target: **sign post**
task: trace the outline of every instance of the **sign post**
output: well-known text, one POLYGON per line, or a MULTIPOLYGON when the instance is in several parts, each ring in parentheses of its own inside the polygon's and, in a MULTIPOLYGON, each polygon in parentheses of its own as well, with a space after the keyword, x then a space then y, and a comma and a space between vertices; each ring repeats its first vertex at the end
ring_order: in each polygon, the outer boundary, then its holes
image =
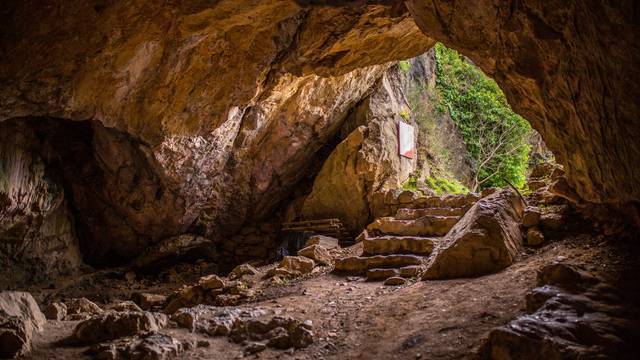
POLYGON ((399 154, 404 157, 411 159, 413 159, 415 151, 415 145, 414 128, 413 126, 402 121, 399 121, 398 126, 398 134, 399 154))

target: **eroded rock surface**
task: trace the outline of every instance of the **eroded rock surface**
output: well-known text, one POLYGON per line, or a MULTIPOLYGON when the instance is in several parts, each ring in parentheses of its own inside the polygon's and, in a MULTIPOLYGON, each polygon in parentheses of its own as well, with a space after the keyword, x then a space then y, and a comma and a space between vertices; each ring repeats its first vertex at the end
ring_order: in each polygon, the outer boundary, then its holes
POLYGON ((14 358, 27 355, 31 350, 31 343, 34 336, 43 329, 46 320, 32 296, 28 293, 24 292, 2 291, 0 294, 0 358, 14 358))
POLYGON ((165 360, 177 357, 185 352, 194 348, 198 345, 196 341, 192 340, 179 340, 169 335, 156 332, 150 332, 137 337, 129 337, 117 340, 107 343, 102 343, 93 346, 86 352, 98 359, 120 360, 143 359, 165 360))
POLYGON ((423 277, 425 279, 440 279, 479 276, 500 270, 512 264, 522 249, 522 235, 519 227, 521 222, 524 209, 524 203, 515 191, 509 189, 500 191, 479 200, 462 218, 436 246, 431 256, 429 266, 423 277))
POLYGON ((129 336, 136 335, 152 331, 157 331, 165 326, 167 322, 167 318, 165 314, 147 312, 127 311, 118 312, 114 311, 107 311, 82 322, 77 325, 72 336, 71 341, 80 344, 92 344, 129 336))
POLYGON ((538 286, 526 298, 528 314, 520 317, 507 324, 492 331, 480 354, 479 358, 516 358, 539 359, 576 358, 628 358, 632 353, 627 349, 632 323, 628 318, 628 313, 615 289, 580 267, 571 264, 555 263, 543 267, 538 273, 538 286))
POLYGON ((290 347, 301 348, 309 346, 313 341, 312 325, 310 321, 301 322, 289 316, 282 316, 273 310, 265 308, 216 308, 204 305, 200 305, 195 307, 182 309, 173 315, 172 319, 180 325, 193 331, 206 334, 210 336, 228 336, 234 341, 239 343, 244 342, 250 346, 249 351, 258 349, 263 350, 267 346, 280 349, 286 349, 290 347), (255 346, 254 342, 260 342, 262 346, 255 346))

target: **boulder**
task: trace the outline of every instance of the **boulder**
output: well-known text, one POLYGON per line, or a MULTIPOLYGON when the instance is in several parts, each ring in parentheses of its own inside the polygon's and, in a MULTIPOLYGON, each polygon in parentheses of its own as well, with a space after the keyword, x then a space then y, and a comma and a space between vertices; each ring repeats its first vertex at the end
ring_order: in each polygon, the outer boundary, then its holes
POLYGON ((161 307, 166 303, 167 297, 163 295, 147 293, 136 293, 132 295, 132 300, 138 304, 142 310, 149 310, 156 307, 161 307))
POLYGON ((524 212, 522 224, 526 227, 530 227, 538 225, 540 221, 541 216, 541 212, 539 208, 535 207, 527 207, 524 212))
POLYGON ((555 213, 546 213, 541 216, 540 221, 540 227, 546 230, 561 230, 565 223, 564 218, 562 215, 555 213))
POLYGON ((27 321, 16 316, 8 316, 0 313, 0 358, 4 359, 21 357, 26 355, 30 352, 33 333, 27 321))
POLYGON ((124 301, 118 303, 114 305, 110 308, 112 310, 121 312, 128 311, 137 312, 141 312, 143 311, 137 304, 132 301, 124 301))
POLYGON ((327 266, 332 264, 333 260, 330 254, 327 249, 320 245, 310 245, 298 251, 298 255, 301 256, 306 257, 313 260, 318 263, 323 265, 327 265, 327 266))
POLYGON ((281 262, 278 267, 294 273, 305 274, 310 273, 313 269, 315 265, 314 261, 306 257, 300 256, 285 256, 281 262))
POLYGON ((67 307, 67 320, 81 320, 86 319, 92 316, 92 315, 101 314, 103 311, 99 306, 89 300, 85 298, 75 298, 66 303, 67 307))
POLYGON ((225 283, 223 279, 218 276, 214 274, 210 275, 208 275, 200 278, 198 282, 199 286, 206 290, 218 289, 223 288, 225 287, 225 283))
POLYGON ((429 266, 422 278, 427 279, 440 279, 478 276, 498 271, 512 264, 518 254, 522 249, 522 235, 519 228, 524 210, 523 202, 516 192, 509 189, 504 189, 478 201, 437 245, 430 259, 429 266))
POLYGON ((304 247, 312 245, 319 245, 323 247, 328 250, 331 250, 339 247, 339 243, 338 239, 332 237, 321 235, 314 235, 308 239, 304 247))
POLYGON ((399 204, 409 204, 413 202, 414 200, 415 194, 414 192, 409 190, 404 190, 406 191, 402 191, 398 196, 398 200, 397 198, 399 204))
POLYGON ((46 318, 30 293, 17 291, 2 291, 0 294, 0 315, 16 317, 26 322, 27 329, 34 332, 40 332, 46 322, 46 318))
POLYGON ((62 320, 66 317, 67 313, 67 308, 65 304, 61 302, 53 302, 44 307, 43 313, 47 319, 52 320, 58 320, 58 321, 62 320))
POLYGON ((543 234, 538 227, 532 227, 528 229, 527 230, 526 238, 527 240, 527 245, 532 246, 537 246, 541 245, 544 241, 544 236, 543 234))
POLYGON ((141 334, 151 331, 157 331, 167 325, 167 319, 166 315, 158 313, 142 312, 124 312, 106 311, 80 323, 75 328, 71 339, 74 343, 83 344, 93 344, 123 337, 141 334))
POLYGON ((251 276, 259 274, 259 272, 256 268, 249 264, 242 264, 237 266, 230 272, 228 277, 233 280, 234 279, 240 278, 245 275, 247 275, 251 276))
POLYGON ((31 341, 34 335, 43 329, 46 319, 33 298, 28 292, 8 291, 2 291, 0 294, 0 358, 12 358, 27 355, 31 349, 31 341))

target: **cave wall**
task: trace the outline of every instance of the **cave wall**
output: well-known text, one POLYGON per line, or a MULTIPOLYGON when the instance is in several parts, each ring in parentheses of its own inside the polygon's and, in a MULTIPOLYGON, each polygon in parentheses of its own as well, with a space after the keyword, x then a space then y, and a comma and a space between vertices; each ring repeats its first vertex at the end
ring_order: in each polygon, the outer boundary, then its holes
POLYGON ((10 285, 42 280, 49 274, 54 276, 68 274, 81 264, 81 256, 73 219, 64 190, 63 181, 60 172, 48 167, 45 160, 48 150, 44 139, 38 137, 24 121, 7 121, 0 124, 0 266, 4 269, 0 281, 0 287, 4 289, 10 285), (10 268, 14 271, 5 271, 10 268))
POLYGON ((92 265, 105 265, 122 264, 154 242, 186 230, 179 222, 183 202, 166 179, 160 176, 159 165, 147 147, 125 133, 102 126, 99 122, 89 121, 77 122, 53 118, 32 117, 13 119, 1 122, 0 165, 0 195, 3 199, 0 209, 0 245, 4 250, 0 261, 14 260, 25 263, 25 273, 39 279, 72 272, 84 261, 92 265))
MULTIPOLYGON (((522 1, 488 0, 469 2, 408 0, 405 5, 396 1, 291 1, 228 0, 165 2, 79 1, 6 1, 0 12, 0 120, 29 116, 51 116, 73 120, 90 119, 129 135, 145 147, 149 163, 158 162, 147 176, 168 183, 180 201, 168 227, 158 223, 150 240, 189 229, 221 241, 247 223, 265 218, 287 194, 304 173, 305 164, 336 133, 350 108, 362 99, 388 66, 387 61, 409 58, 425 52, 437 39, 469 56, 502 86, 514 109, 530 120, 567 169, 569 181, 587 201, 614 202, 640 200, 639 167, 634 166, 640 154, 638 109, 638 8, 633 1, 522 1)), ((153 212, 157 205, 146 205, 151 198, 144 196, 139 207, 153 212)), ((123 252, 136 251, 148 241, 122 247, 123 252)))

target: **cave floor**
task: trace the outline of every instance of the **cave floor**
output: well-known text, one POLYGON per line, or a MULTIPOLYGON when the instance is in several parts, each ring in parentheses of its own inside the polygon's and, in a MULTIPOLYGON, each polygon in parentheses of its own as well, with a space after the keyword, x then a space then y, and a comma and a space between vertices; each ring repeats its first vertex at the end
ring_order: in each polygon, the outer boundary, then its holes
MULTIPOLYGON (((515 264, 501 272, 479 278, 436 281, 416 281, 400 287, 387 287, 378 282, 366 282, 359 278, 350 278, 322 273, 284 285, 274 285, 263 289, 257 301, 242 306, 280 307, 287 314, 302 320, 313 320, 315 337, 312 346, 294 352, 268 349, 250 357, 265 359, 447 359, 464 358, 475 352, 492 328, 506 323, 524 311, 524 297, 536 284, 536 269, 557 259, 582 264, 612 282, 620 282, 627 262, 625 252, 612 245, 584 235, 554 242, 542 248, 529 251, 515 264)), ((34 342, 33 359, 59 359, 82 358, 85 348, 59 346, 56 342, 69 336, 77 322, 69 321, 48 321, 46 328, 34 342)), ((209 341, 210 345, 192 350, 182 356, 194 359, 232 359, 244 357, 242 347, 223 337, 206 337, 190 333, 184 329, 171 328, 162 331, 178 338, 195 338, 209 341)), ((74 288, 74 295, 79 296, 85 290, 87 298, 103 297, 112 292, 116 298, 121 296, 124 288, 131 289, 111 278, 107 287, 104 281, 92 288, 86 285, 74 288)), ((154 284, 152 291, 175 289, 179 284, 154 284)))

